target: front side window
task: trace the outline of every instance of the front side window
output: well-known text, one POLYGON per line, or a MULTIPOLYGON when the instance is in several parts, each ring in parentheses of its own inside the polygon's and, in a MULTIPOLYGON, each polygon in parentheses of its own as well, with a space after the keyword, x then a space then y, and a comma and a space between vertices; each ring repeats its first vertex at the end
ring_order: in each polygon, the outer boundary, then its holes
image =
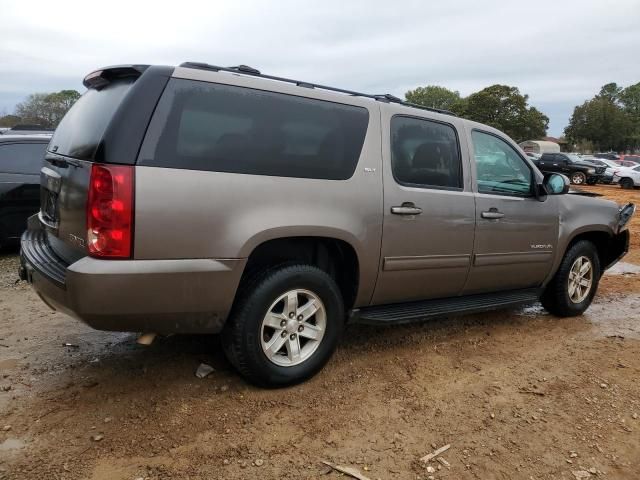
POLYGON ((477 185, 479 193, 518 196, 526 197, 531 195, 532 171, 525 162, 507 142, 493 135, 478 131, 473 131, 472 136, 477 172, 477 185))
POLYGON ((247 88, 180 79, 171 79, 158 105, 140 154, 139 164, 161 167, 274 176, 344 180, 353 176, 362 149, 368 125, 369 114, 366 108, 247 88))
POLYGON ((462 189, 462 174, 461 159, 457 136, 454 128, 449 125, 433 121, 401 116, 394 116, 391 121, 391 159, 393 174, 397 182, 404 185, 431 188, 462 189))

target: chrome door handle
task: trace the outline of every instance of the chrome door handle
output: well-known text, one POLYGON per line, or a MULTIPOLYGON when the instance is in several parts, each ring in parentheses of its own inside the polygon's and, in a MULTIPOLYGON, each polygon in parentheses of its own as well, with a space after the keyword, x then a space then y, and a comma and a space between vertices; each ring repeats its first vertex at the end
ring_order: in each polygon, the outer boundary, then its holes
POLYGON ((505 214, 500 212, 495 208, 491 208, 489 211, 485 211, 481 213, 481 217, 487 219, 498 219, 502 218, 506 215, 505 214))
POLYGON ((409 202, 405 202, 400 206, 395 206, 391 207, 391 213, 399 215, 417 215, 422 213, 422 208, 416 207, 413 203, 409 202))

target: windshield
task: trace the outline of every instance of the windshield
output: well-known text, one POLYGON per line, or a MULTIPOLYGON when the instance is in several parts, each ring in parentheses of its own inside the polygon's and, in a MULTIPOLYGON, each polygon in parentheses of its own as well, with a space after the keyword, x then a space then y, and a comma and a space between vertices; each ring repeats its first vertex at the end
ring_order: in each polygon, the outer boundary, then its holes
POLYGON ((602 160, 602 162, 606 164, 609 167, 614 168, 618 168, 621 166, 613 161, 609 160, 602 160))
POLYGON ((567 155, 573 163, 574 162, 580 162, 582 160, 578 155, 572 154, 567 154, 567 155))

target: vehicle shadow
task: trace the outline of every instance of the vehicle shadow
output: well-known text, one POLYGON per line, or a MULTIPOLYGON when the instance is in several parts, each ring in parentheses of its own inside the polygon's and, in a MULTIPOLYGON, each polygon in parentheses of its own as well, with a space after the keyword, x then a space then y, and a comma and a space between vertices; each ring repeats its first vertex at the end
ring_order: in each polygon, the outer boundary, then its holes
POLYGON ((0 259, 2 258, 11 257, 19 255, 20 249, 19 243, 17 242, 13 242, 6 245, 1 246, 0 249, 0 259))
MULTIPOLYGON (((205 363, 213 367, 215 371, 207 378, 236 385, 240 388, 253 388, 241 379, 227 360, 223 352, 220 335, 175 335, 157 338, 149 347, 135 344, 136 335, 99 332, 91 332, 87 341, 94 344, 97 336, 104 335, 112 336, 115 341, 105 343, 97 350, 89 348, 85 349, 81 343, 74 362, 84 374, 99 377, 106 383, 122 386, 125 380, 135 380, 143 376, 150 379, 161 378, 164 385, 183 384, 198 380, 194 375, 199 363, 205 363)), ((474 315, 450 317, 396 326, 373 326, 361 324, 347 325, 333 362, 369 362, 373 351, 377 355, 396 350, 421 348, 430 349, 445 342, 455 343, 467 341, 470 335, 484 336, 504 327, 516 330, 536 319, 543 321, 539 326, 541 331, 547 329, 546 323, 554 319, 534 306, 532 313, 522 309, 498 311, 474 315)))

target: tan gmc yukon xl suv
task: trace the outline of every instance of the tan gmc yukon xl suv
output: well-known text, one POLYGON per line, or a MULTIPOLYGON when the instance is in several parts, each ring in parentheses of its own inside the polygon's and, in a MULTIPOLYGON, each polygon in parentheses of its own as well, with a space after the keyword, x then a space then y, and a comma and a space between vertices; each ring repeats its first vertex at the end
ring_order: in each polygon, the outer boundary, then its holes
POLYGON ((626 253, 630 237, 625 227, 635 208, 568 191, 568 180, 559 174, 543 176, 510 138, 493 128, 440 111, 408 104, 390 95, 371 95, 270 76, 246 66, 227 68, 188 62, 179 67, 128 65, 99 69, 83 79, 88 91, 66 115, 49 144, 41 173, 41 209, 23 236, 21 277, 29 281, 45 303, 98 329, 158 333, 217 333, 230 362, 251 382, 271 387, 296 383, 316 373, 331 358, 346 321, 391 324, 511 306, 540 300, 549 311, 560 316, 579 315, 590 305, 602 273, 626 253))

